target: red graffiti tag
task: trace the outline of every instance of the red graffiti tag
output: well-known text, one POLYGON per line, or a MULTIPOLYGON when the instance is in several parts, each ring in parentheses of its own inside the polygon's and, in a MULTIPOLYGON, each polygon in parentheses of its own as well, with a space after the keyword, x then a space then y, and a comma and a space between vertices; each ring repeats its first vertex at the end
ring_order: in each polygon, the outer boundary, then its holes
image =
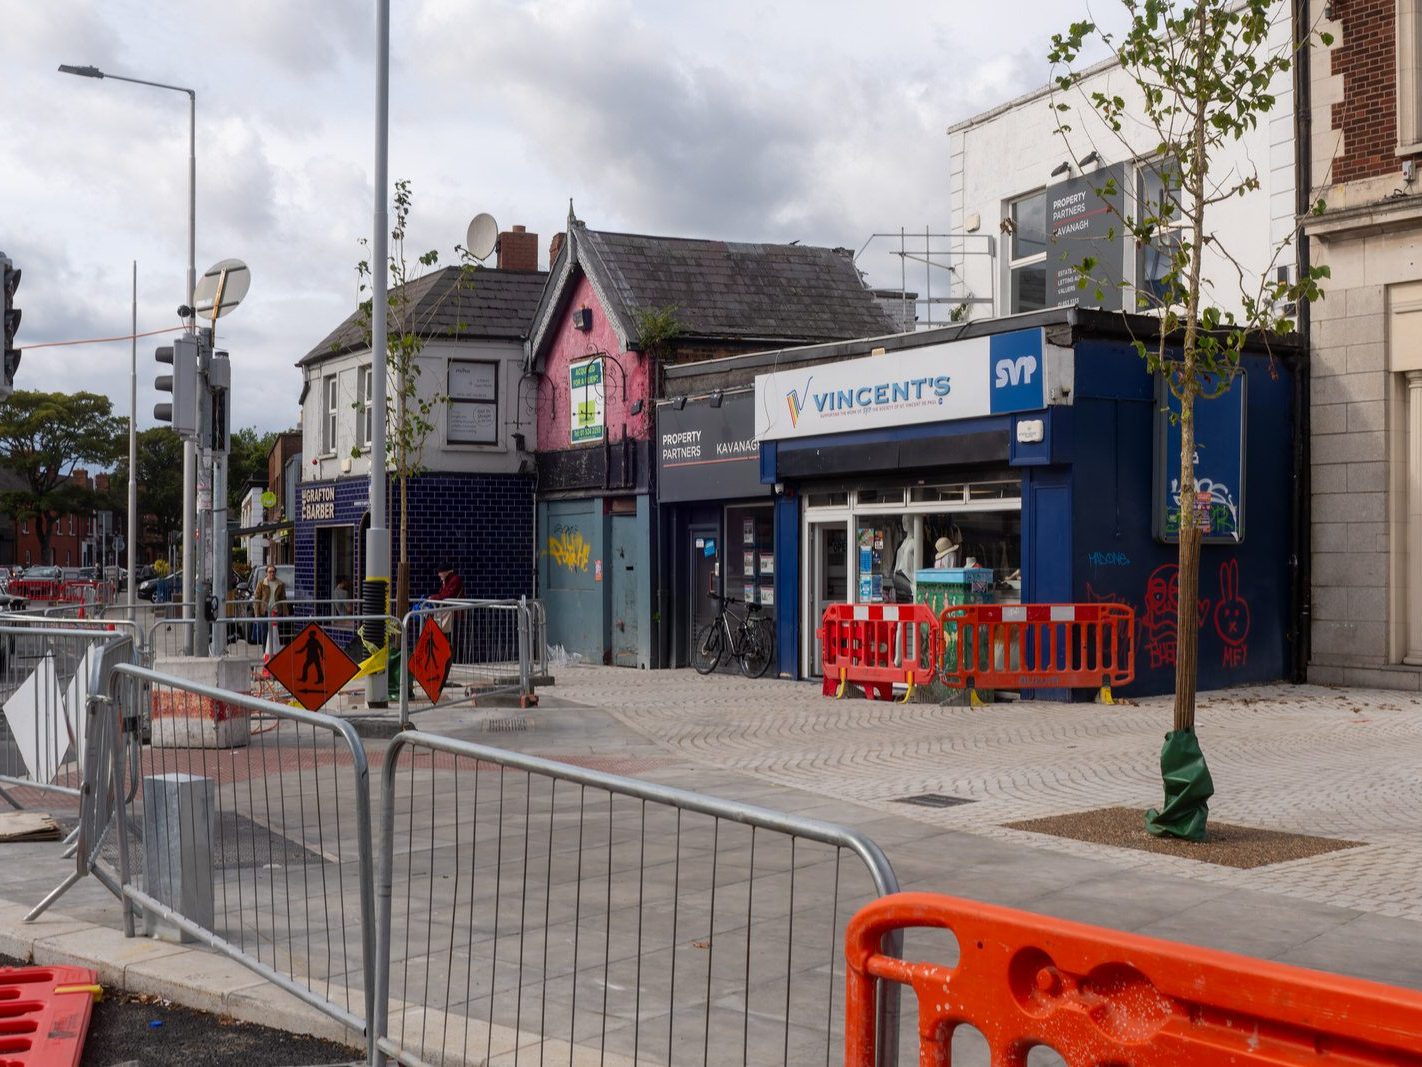
POLYGON ((1236 668, 1245 666, 1248 650, 1248 640, 1251 618, 1249 605, 1240 592, 1239 568, 1237 559, 1221 563, 1219 570, 1220 594, 1213 615, 1214 627, 1223 644, 1221 664, 1226 667, 1236 668))

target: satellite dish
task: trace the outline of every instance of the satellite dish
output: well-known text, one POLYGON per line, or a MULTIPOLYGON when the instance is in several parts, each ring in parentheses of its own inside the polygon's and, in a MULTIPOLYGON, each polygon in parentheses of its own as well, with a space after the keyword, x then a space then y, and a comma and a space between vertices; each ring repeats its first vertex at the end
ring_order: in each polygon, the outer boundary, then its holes
POLYGON ((212 317, 213 307, 221 287, 221 301, 216 318, 235 309, 246 295, 250 284, 250 272, 245 263, 237 259, 225 259, 211 266, 197 282, 194 292, 194 310, 196 315, 212 317))
POLYGON ((498 238, 498 225, 493 216, 487 213, 477 214, 469 225, 466 237, 466 248, 475 259, 483 261, 495 250, 498 238))

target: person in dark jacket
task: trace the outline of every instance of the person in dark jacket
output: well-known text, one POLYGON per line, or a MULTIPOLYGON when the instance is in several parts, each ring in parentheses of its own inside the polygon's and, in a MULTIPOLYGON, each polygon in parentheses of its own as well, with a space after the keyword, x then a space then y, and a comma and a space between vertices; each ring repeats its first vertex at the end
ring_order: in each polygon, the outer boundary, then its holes
POLYGON ((429 598, 437 600, 460 599, 463 595, 463 589, 462 580, 451 563, 441 564, 437 571, 441 584, 439 590, 429 598))

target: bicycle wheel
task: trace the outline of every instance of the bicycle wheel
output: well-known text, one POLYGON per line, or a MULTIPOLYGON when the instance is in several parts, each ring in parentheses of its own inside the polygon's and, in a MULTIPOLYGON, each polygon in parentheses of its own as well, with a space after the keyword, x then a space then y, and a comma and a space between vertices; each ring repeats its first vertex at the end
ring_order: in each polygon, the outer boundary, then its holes
POLYGON ((699 674, 706 675, 715 670, 720 661, 724 645, 724 631, 719 618, 710 622, 700 629, 695 636, 692 648, 692 665, 699 674))
POLYGON ((755 617, 747 620, 741 629, 739 636, 739 665, 743 674, 751 678, 759 678, 765 674, 773 658, 773 643, 768 626, 763 618, 755 617))

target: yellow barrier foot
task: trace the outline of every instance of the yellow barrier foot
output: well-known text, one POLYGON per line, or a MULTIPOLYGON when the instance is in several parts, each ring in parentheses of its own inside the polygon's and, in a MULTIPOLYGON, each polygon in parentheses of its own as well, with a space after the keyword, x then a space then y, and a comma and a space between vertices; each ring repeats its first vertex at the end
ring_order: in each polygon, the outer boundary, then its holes
POLYGON ((847 671, 841 667, 840 676, 840 681, 835 694, 836 699, 842 699, 847 687, 847 671))
POLYGON ((912 674, 906 676, 907 687, 903 698, 901 702, 905 704, 909 703, 915 691, 915 686, 912 674))
POLYGON ((1115 705, 1115 701, 1109 685, 1103 685, 1100 689, 1097 698, 1099 703, 1107 705, 1115 705))
POLYGON ((987 707, 987 703, 980 698, 975 687, 969 690, 969 707, 987 707))

